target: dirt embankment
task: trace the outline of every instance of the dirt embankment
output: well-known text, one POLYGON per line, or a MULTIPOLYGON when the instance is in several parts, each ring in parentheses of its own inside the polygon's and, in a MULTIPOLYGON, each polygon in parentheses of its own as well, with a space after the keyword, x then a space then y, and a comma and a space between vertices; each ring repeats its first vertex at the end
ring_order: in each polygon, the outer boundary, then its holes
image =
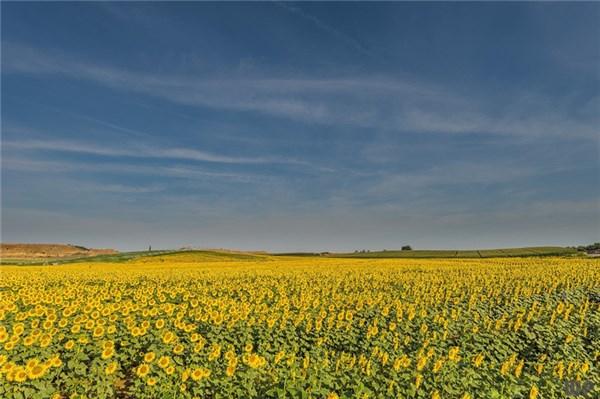
POLYGON ((34 244, 12 243, 2 243, 0 246, 0 258, 9 259, 25 259, 48 258, 61 258, 87 256, 92 256, 106 254, 115 254, 119 252, 112 249, 95 249, 79 246, 67 244, 34 244))

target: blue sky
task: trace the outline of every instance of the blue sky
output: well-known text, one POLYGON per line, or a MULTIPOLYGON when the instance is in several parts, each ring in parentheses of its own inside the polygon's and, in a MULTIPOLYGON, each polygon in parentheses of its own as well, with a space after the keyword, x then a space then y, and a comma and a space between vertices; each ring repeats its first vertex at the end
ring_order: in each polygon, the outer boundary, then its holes
POLYGON ((25 3, 2 2, 2 242, 63 242, 122 249, 192 246, 275 250, 338 250, 398 248, 407 242, 417 248, 468 248, 587 243, 600 239, 600 48, 600 3, 25 3))

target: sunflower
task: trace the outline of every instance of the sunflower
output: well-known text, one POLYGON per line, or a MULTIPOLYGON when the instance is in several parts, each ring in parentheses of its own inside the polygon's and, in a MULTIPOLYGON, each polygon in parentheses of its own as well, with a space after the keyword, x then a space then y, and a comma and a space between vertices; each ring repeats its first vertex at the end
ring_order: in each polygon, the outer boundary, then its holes
POLYGON ((114 352, 114 350, 112 347, 108 347, 103 350, 101 355, 102 359, 108 359, 113 356, 114 352))
POLYGON ((522 372, 524 365, 524 360, 521 360, 516 367, 514 373, 517 378, 519 378, 522 372))
POLYGON ((190 377, 193 379, 191 380, 197 381, 201 379, 203 375, 203 373, 201 369, 196 369, 192 371, 190 377))
POLYGON ((144 361, 148 363, 150 363, 154 360, 156 356, 154 352, 150 351, 151 352, 147 352, 144 356, 144 361))
POLYGON ((100 326, 99 326, 95 328, 93 332, 93 336, 97 338, 98 337, 100 337, 104 335, 104 328, 100 326))
POLYGON ((451 361, 457 362, 460 359, 458 355, 459 351, 459 347, 455 347, 457 346, 451 348, 448 355, 448 359, 451 361))
POLYGON ((283 351, 279 351, 276 355, 274 359, 274 363, 277 364, 282 360, 285 355, 285 352, 283 351))
POLYGON ((58 367, 62 366, 63 362, 62 361, 58 355, 56 355, 50 359, 50 363, 52 367, 58 367))
POLYGON ((532 385, 529 395, 529 399, 536 399, 538 395, 539 391, 538 387, 536 385, 532 385))
POLYGON ((440 371, 442 369, 444 361, 442 360, 444 359, 440 359, 436 361, 433 368, 433 372, 436 373, 440 371))
POLYGON ((22 334, 24 331, 24 327, 23 323, 18 323, 14 325, 13 330, 13 334, 17 336, 22 334))
POLYGON ((263 366, 266 362, 264 358, 259 355, 253 353, 249 355, 247 359, 247 363, 250 367, 255 369, 263 366))
POLYGON ((205 344, 204 342, 199 342, 197 343, 196 343, 193 349, 194 352, 197 353, 198 353, 204 348, 205 344))
POLYGON ((29 370, 36 366, 40 364, 40 362, 39 360, 34 358, 27 361, 25 365, 26 369, 29 370))
POLYGON ((420 357, 417 362, 417 370, 420 371, 426 366, 428 359, 427 357, 423 356, 424 357, 420 357))
POLYGON ((421 374, 417 374, 415 380, 415 387, 418 389, 421 384, 422 384, 423 380, 423 376, 421 374))
MULTIPOLYGON (((3 373, 8 373, 12 371, 15 366, 15 364, 11 362, 7 362, 2 365, 2 368, 0 368, 0 372, 3 373)), ((4 356, 6 355, 1 355, 4 356)))
POLYGON ((164 333, 162 337, 163 343, 168 344, 174 341, 175 337, 175 336, 172 332, 168 331, 164 333))
POLYGON ((226 375, 230 377, 232 377, 234 374, 236 369, 236 365, 229 365, 226 369, 226 375))
POLYGON ((201 368, 194 369, 191 373, 190 377, 195 381, 199 381, 200 379, 209 377, 211 373, 210 370, 201 367, 201 368))
POLYGON ((170 362, 170 358, 167 356, 161 356, 158 362, 159 367, 163 368, 163 369, 167 367, 168 366, 170 362))
MULTIPOLYGON (((583 374, 587 373, 588 372, 590 368, 590 364, 587 362, 586 362, 582 364, 580 369, 583 374)), ((0 363, 1 365, 1 360, 0 363)))
POLYGON ((116 371, 117 367, 117 363, 115 362, 111 362, 105 369, 105 373, 108 375, 112 374, 116 371))
POLYGON ((143 377, 147 375, 150 371, 150 367, 148 364, 144 363, 143 363, 137 368, 136 373, 139 377, 143 377))
POLYGON ((17 382, 22 382, 26 381, 27 377, 27 375, 26 371, 21 368, 20 369, 15 371, 14 374, 14 381, 17 382))
POLYGON ((191 373, 189 369, 186 369, 182 374, 181 376, 182 382, 186 382, 189 378, 191 373))
POLYGON ((42 365, 37 365, 33 367, 28 371, 28 377, 31 379, 36 379, 42 377, 46 370, 42 365))
POLYGON ((184 346, 180 344, 177 344, 173 349, 173 353, 178 354, 178 355, 183 353, 184 349, 184 346))
POLYGON ((473 363, 475 366, 476 367, 480 367, 483 362, 484 358, 484 354, 480 353, 473 359, 473 363))

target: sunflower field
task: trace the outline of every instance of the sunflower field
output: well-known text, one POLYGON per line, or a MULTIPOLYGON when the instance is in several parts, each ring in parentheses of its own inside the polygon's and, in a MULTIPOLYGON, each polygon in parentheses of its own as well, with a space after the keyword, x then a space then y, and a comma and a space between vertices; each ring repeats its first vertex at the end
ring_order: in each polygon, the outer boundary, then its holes
POLYGON ((567 385, 586 388, 587 397, 600 397, 600 261, 582 258, 407 259, 340 259, 317 257, 205 257, 192 252, 141 258, 122 263, 79 263, 56 266, 0 266, 0 398, 36 399, 41 398, 347 398, 564 398, 567 385))

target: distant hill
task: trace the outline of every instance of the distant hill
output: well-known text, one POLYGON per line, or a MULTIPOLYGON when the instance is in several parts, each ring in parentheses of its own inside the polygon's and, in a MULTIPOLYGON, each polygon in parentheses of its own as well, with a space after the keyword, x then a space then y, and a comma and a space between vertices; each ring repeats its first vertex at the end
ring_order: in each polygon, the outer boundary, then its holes
POLYGON ((121 252, 111 249, 94 249, 68 244, 20 244, 0 244, 0 264, 33 265, 51 264, 56 265, 83 261, 88 263, 93 262, 115 263, 124 262, 133 262, 139 264, 150 262, 184 263, 205 262, 274 260, 273 256, 281 258, 290 257, 370 258, 477 258, 510 257, 569 256, 585 256, 585 252, 578 252, 575 248, 561 247, 533 247, 479 250, 396 250, 374 251, 359 251, 352 253, 337 253, 323 252, 319 253, 305 252, 283 253, 269 253, 261 251, 248 252, 223 249, 198 249, 184 248, 168 250, 121 252))
POLYGON ((198 250, 186 248, 171 250, 164 250, 119 252, 109 249, 91 249, 74 245, 52 244, 1 244, 3 249, 0 258, 0 264, 13 265, 41 265, 48 264, 55 265, 82 262, 90 263, 94 262, 111 263, 132 262, 138 264, 149 262, 187 263, 204 262, 247 261, 267 260, 271 257, 265 252, 260 251, 248 252, 223 249, 206 249, 198 250))
POLYGON ((11 259, 20 260, 43 259, 54 259, 75 258, 102 255, 117 254, 118 251, 111 249, 96 249, 68 244, 39 244, 17 243, 2 243, 0 246, 0 258, 3 260, 11 259))

